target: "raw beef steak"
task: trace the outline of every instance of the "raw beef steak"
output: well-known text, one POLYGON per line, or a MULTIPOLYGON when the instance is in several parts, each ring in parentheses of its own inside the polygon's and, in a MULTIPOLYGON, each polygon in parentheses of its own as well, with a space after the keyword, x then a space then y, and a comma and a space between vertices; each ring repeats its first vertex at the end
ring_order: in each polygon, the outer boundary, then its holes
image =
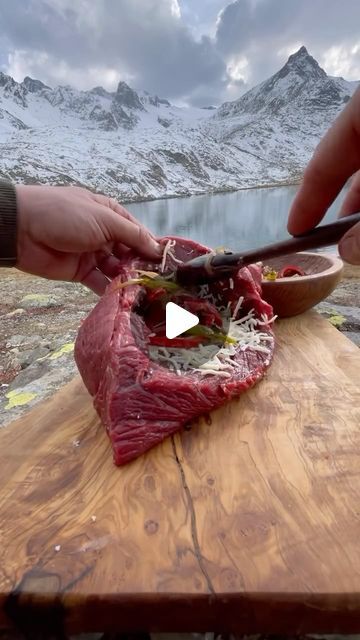
MULTIPOLYGON (((230 399, 239 395, 260 380, 272 360, 274 341, 271 326, 272 308, 261 299, 261 281, 260 268, 253 266, 239 270, 236 276, 210 286, 202 285, 194 294, 207 301, 217 302, 222 310, 226 309, 232 318, 229 335, 233 329, 235 337, 230 345, 219 346, 220 355, 206 364, 188 365, 188 360, 179 366, 172 366, 172 355, 178 350, 159 346, 155 347, 149 345, 154 335, 152 328, 147 325, 138 308, 144 298, 144 288, 141 284, 121 285, 139 276, 138 269, 159 271, 161 266, 146 263, 133 256, 122 263, 118 277, 110 283, 104 295, 82 324, 75 344, 75 360, 86 387, 94 399, 94 405, 106 429, 112 444, 115 464, 120 465, 132 460, 180 429, 192 419, 207 413, 230 399)), ((208 252, 207 248, 192 241, 179 238, 166 238, 166 259, 162 265, 165 274, 173 270, 176 264, 208 252)))

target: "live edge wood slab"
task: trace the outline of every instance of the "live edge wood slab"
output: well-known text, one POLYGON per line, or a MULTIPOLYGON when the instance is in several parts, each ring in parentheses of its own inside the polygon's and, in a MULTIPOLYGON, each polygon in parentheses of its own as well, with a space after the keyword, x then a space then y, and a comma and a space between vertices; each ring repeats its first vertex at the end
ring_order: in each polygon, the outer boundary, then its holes
POLYGON ((114 468, 108 440, 79 377, 58 394, 0 433, 0 628, 38 629, 60 635, 89 630, 218 631, 283 633, 360 631, 360 350, 313 312, 277 323, 277 354, 265 380, 240 399, 213 413, 210 420, 202 421, 123 468, 114 468))

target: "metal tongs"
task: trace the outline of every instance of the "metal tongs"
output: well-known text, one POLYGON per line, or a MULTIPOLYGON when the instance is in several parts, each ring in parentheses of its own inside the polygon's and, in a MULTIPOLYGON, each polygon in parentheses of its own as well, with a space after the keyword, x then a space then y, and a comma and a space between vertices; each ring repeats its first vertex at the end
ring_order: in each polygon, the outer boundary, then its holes
POLYGON ((333 223, 317 227, 306 234, 302 235, 257 249, 241 253, 235 253, 228 251, 216 254, 210 253, 198 257, 178 266, 175 272, 175 280, 182 285, 194 285, 221 279, 236 272, 241 268, 250 264, 290 254, 295 252, 319 248, 335 244, 339 241, 346 231, 360 221, 360 212, 339 219, 333 223))

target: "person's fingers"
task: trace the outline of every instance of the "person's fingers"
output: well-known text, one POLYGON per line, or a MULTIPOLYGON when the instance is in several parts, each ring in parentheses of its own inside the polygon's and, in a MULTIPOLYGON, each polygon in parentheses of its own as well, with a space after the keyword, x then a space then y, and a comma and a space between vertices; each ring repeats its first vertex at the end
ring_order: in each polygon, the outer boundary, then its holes
POLYGON ((115 278, 119 273, 121 268, 119 260, 114 255, 103 252, 98 252, 97 257, 97 265, 100 271, 106 276, 111 279, 115 278))
POLYGON ((356 265, 360 265, 360 223, 355 225, 344 235, 339 244, 339 252, 342 259, 346 262, 356 265))
POLYGON ((349 190, 344 200, 339 213, 339 217, 343 217, 360 211, 360 170, 353 176, 349 190))
POLYGON ((163 249, 160 245, 145 228, 120 215, 109 208, 102 206, 101 215, 98 216, 97 223, 101 227, 107 242, 121 243, 133 249, 138 253, 143 256, 153 260, 160 260, 162 255, 163 249))
POLYGON ((145 228, 143 224, 124 207, 120 204, 113 198, 106 197, 105 195, 99 194, 92 194, 95 201, 111 209, 116 213, 127 219, 135 224, 135 225, 143 227, 152 238, 156 240, 155 236, 151 232, 150 230, 145 228))
POLYGON ((81 280, 82 284, 86 286, 97 294, 97 295, 102 296, 106 288, 109 283, 109 279, 96 267, 92 268, 81 280))
POLYGON ((131 239, 129 240, 129 235, 119 238, 110 238, 119 245, 124 245, 135 250, 146 257, 159 260, 162 255, 162 249, 159 244, 154 235, 143 225, 126 209, 113 198, 109 198, 101 194, 92 194, 93 201, 97 202, 113 212, 120 218, 132 225, 127 227, 128 231, 132 228, 131 239), (138 231, 135 231, 136 227, 138 231))
POLYGON ((156 238, 154 234, 148 229, 132 214, 115 200, 114 199, 110 199, 109 206, 118 214, 124 217, 135 224, 142 227, 147 230, 150 236, 156 240, 156 238))
POLYGON ((319 144, 305 172, 302 184, 295 198, 290 211, 288 222, 288 232, 294 235, 306 232, 318 224, 345 183, 360 167, 360 91, 358 90, 319 144))
POLYGON ((126 255, 127 254, 131 252, 131 249, 122 243, 114 243, 112 253, 118 258, 123 259, 126 255))

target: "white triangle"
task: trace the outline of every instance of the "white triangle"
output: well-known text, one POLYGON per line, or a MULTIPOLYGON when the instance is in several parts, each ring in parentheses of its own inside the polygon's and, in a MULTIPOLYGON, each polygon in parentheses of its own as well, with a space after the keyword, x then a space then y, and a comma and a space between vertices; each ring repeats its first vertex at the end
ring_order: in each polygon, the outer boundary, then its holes
POLYGON ((173 339, 195 326, 199 323, 199 318, 193 314, 174 303, 168 302, 166 305, 166 337, 169 339, 173 339))

